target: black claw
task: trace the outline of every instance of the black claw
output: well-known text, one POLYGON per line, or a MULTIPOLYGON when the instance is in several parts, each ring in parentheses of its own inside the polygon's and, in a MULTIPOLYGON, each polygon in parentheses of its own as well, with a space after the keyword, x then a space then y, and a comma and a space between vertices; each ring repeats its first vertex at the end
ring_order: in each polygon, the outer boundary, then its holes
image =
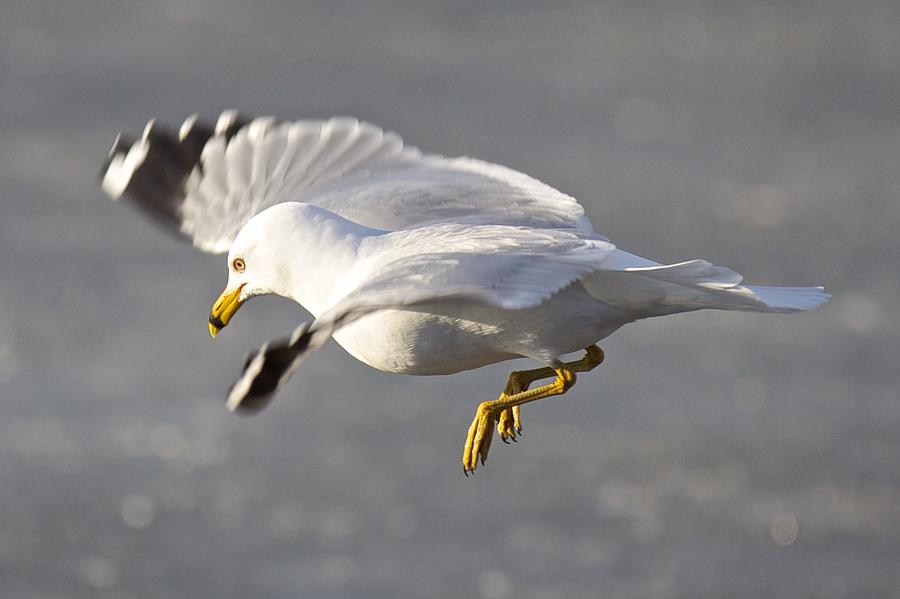
POLYGON ((518 443, 518 438, 516 437, 511 437, 511 438, 514 443, 518 443))

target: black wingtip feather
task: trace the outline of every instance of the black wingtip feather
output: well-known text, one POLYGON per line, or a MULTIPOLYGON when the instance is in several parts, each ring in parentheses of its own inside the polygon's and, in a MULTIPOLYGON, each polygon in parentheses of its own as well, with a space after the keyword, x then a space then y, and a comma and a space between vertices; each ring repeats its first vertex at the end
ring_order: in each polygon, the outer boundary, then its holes
POLYGON ((100 171, 100 179, 105 182, 107 177, 117 178, 117 183, 109 188, 104 185, 105 191, 116 198, 124 195, 155 221, 180 236, 182 218, 181 211, 186 195, 185 184, 194 169, 202 168, 201 159, 204 147, 213 136, 220 135, 230 140, 250 122, 235 112, 220 118, 221 126, 219 131, 207 122, 195 120, 182 137, 152 121, 147 126, 139 139, 118 135, 100 171), (123 164, 128 153, 137 143, 146 143, 146 156, 129 172, 123 164), (119 170, 110 174, 111 167, 119 170))
MULTIPOLYGON (((288 370, 298 355, 297 351, 289 347, 268 348, 265 352, 263 366, 259 373, 254 377, 250 386, 246 393, 235 407, 235 411, 248 415, 257 413, 269 404, 279 387, 283 376, 288 370)), ((258 352, 249 356, 245 364, 245 370, 252 360, 257 356, 258 352)))
POLYGON ((257 413, 268 405, 280 387, 287 381, 298 362, 309 347, 312 336, 308 331, 308 327, 305 322, 292 338, 265 345, 261 350, 250 353, 245 360, 241 378, 229 390, 227 403, 230 409, 239 413, 249 415, 257 413), (248 377, 250 381, 243 395, 237 395, 239 386, 245 385, 248 377), (258 366, 254 366, 254 362, 259 359, 263 360, 258 366))
POLYGON ((127 137, 120 132, 116 137, 102 165, 98 174, 99 179, 103 180, 113 160, 118 156, 125 156, 135 141, 133 138, 127 137))

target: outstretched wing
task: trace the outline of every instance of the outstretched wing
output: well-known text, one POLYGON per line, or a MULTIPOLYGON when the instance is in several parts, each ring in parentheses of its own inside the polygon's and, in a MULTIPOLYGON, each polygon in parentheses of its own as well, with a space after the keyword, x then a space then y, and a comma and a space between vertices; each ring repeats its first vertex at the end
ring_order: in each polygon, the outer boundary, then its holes
POLYGON ((270 342, 247 359, 242 375, 229 392, 227 404, 230 410, 255 411, 265 406, 309 353, 319 348, 340 328, 371 312, 452 300, 491 305, 512 310, 528 308, 539 304, 571 284, 606 266, 614 267, 619 253, 612 244, 596 236, 587 237, 572 230, 534 229, 505 226, 476 226, 444 224, 369 238, 361 245, 355 274, 359 284, 311 324, 303 323, 290 339, 270 342))
POLYGON ((280 122, 269 116, 246 120, 233 111, 225 111, 213 127, 194 116, 186 120, 176 134, 150 121, 137 141, 118 136, 101 173, 103 189, 115 199, 126 195, 158 222, 190 240, 196 247, 211 253, 226 253, 238 231, 253 215, 270 206, 285 201, 302 201, 322 207, 367 226, 391 231, 441 222, 591 229, 576 200, 528 176, 508 168, 468 158, 449 158, 422 154, 417 148, 406 146, 398 135, 350 118, 280 122))

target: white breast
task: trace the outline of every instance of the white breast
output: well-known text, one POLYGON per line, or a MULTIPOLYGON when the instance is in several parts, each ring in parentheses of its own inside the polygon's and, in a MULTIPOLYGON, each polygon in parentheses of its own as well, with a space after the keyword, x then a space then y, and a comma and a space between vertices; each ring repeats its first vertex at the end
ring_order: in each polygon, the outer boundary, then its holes
POLYGON ((492 337, 499 333, 495 325, 431 313, 400 310, 385 310, 368 315, 338 331, 333 338, 357 359, 377 369, 388 372, 421 375, 450 374, 517 357, 513 354, 495 349, 492 337))
POLYGON ((597 301, 576 284, 538 306, 523 310, 506 310, 502 308, 457 302, 426 304, 411 310, 385 310, 368 315, 338 331, 333 338, 357 359, 377 369, 389 372, 420 375, 451 374, 518 357, 528 357, 548 364, 563 355, 580 350, 610 334, 628 320, 620 310, 597 301))

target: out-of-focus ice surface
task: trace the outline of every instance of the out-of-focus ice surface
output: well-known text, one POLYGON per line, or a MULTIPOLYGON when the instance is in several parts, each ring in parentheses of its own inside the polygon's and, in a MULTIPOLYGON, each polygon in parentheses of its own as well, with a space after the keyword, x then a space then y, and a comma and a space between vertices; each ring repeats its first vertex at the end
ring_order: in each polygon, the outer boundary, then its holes
POLYGON ((0 577, 3 597, 522 597, 899 597, 900 557, 900 275, 900 13, 895 2, 572 3, 524 2, 324 2, 298 9, 293 2, 42 2, 5 2, 0 9, 0 577), (427 151, 478 156, 533 174, 581 199, 597 228, 625 248, 665 261, 702 257, 735 268, 756 284, 827 285, 835 299, 811 314, 787 316, 700 313, 632 325, 605 342, 609 360, 565 397, 525 408, 525 439, 513 448, 495 442, 489 464, 472 479, 463 478, 458 456, 474 407, 502 388, 510 363, 448 378, 405 378, 374 372, 333 346, 312 358, 269 410, 252 420, 227 414, 221 401, 246 352, 306 317, 285 300, 255 299, 215 343, 205 330, 209 305, 225 281, 224 262, 166 238, 130 209, 102 198, 95 175, 118 129, 137 131, 151 115, 175 125, 193 110, 210 116, 227 107, 288 117, 358 116, 393 129, 427 151))

